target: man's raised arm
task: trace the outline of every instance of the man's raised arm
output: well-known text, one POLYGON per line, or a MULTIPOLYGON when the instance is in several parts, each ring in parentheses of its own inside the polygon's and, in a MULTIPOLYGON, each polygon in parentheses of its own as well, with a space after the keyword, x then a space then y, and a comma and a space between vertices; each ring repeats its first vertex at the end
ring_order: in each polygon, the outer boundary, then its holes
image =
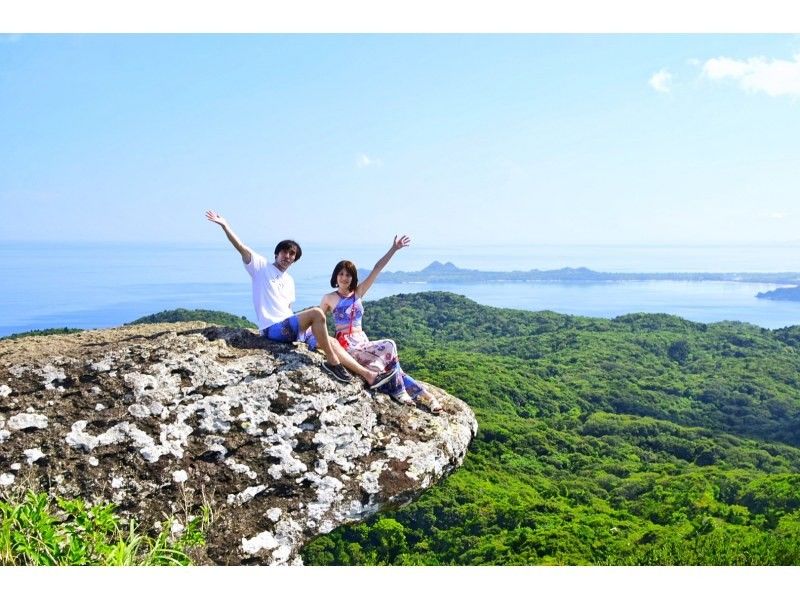
POLYGON ((250 248, 243 244, 234 232, 233 232, 225 218, 213 211, 207 211, 206 216, 208 220, 221 226, 227 237, 231 243, 240 254, 244 263, 246 264, 250 263, 252 256, 252 252, 250 248))

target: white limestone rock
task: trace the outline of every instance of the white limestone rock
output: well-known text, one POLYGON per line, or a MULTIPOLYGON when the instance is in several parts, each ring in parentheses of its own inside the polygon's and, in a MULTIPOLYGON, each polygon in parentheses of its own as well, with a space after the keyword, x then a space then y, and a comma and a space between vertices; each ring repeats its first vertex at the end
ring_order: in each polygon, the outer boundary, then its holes
POLYGON ((54 382, 62 382, 66 380, 67 376, 64 370, 49 363, 42 367, 39 373, 45 389, 51 390, 55 390, 54 382))
POLYGON ((267 485, 259 485, 246 488, 241 492, 237 494, 230 494, 227 498, 227 503, 230 504, 241 505, 248 502, 267 488, 267 485))
POLYGON ((89 366, 92 371, 100 373, 104 372, 108 372, 113 368, 114 358, 111 356, 106 356, 105 358, 99 361, 95 362, 90 362, 89 366))
POLYGON ((33 413, 20 413, 9 418, 7 426, 10 430, 22 430, 34 428, 41 429, 47 428, 48 424, 48 418, 46 415, 33 413))
POLYGON ((257 479, 257 474, 250 467, 244 464, 237 463, 234 459, 230 458, 226 458, 224 462, 231 470, 238 474, 244 475, 250 479, 257 479))
POLYGON ((248 539, 242 538, 242 550, 249 555, 254 555, 263 550, 269 550, 278 547, 278 542, 270 532, 265 531, 252 538, 248 539))
POLYGON ((92 505, 114 500, 125 520, 136 519, 150 531, 167 518, 183 523, 209 506, 214 517, 201 552, 207 563, 297 565, 302 546, 316 535, 409 501, 461 463, 477 425, 467 405, 433 387, 446 410, 436 417, 421 409, 409 409, 362 389, 358 383, 341 384, 319 369, 322 357, 301 347, 271 343, 250 332, 221 329, 194 322, 87 331, 77 335, 31 338, 0 344, 0 380, 9 380, 6 408, 16 415, 0 422, 0 441, 22 454, 16 435, 25 439, 31 466, 46 454, 48 467, 30 467, 22 477, 12 471, 1 475, 8 486, 28 477, 66 498, 81 497, 92 505), (42 381, 53 386, 42 393, 42 381), (59 396, 58 387, 69 390, 59 396))
POLYGON ((34 448, 32 449, 28 449, 23 451, 24 456, 25 455, 28 465, 31 465, 35 462, 46 456, 39 448, 34 448))

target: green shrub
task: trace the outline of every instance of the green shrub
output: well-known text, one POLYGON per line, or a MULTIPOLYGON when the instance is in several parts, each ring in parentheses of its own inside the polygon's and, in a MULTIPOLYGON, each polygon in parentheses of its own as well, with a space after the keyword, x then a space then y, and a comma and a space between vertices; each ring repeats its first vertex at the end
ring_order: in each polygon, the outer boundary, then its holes
POLYGON ((28 491, 21 499, 0 501, 0 565, 188 565, 192 562, 186 551, 204 544, 204 534, 210 522, 207 509, 203 509, 203 514, 188 521, 182 534, 177 538, 171 534, 173 519, 163 522, 161 532, 154 538, 141 532, 134 520, 124 526, 114 511, 114 504, 88 505, 81 500, 57 498, 54 504, 47 494, 28 491))

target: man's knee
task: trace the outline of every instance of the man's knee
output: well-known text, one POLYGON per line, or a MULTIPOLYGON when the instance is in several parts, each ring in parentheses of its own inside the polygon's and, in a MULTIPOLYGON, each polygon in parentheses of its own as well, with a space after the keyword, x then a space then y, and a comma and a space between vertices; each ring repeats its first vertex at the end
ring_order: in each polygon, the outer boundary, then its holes
POLYGON ((325 323, 326 319, 324 312, 318 307, 314 307, 303 311, 297 314, 301 324, 301 327, 306 328, 315 324, 325 323))

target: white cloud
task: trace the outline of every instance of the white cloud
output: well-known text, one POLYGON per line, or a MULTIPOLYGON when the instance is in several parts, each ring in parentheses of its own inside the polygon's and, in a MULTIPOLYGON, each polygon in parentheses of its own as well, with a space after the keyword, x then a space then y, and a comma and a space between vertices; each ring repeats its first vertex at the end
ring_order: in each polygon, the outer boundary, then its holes
POLYGON ((777 59, 770 60, 763 57, 755 57, 744 60, 737 60, 725 57, 710 59, 704 63, 702 73, 712 80, 732 79, 738 82, 741 88, 750 92, 763 92, 773 97, 783 95, 800 97, 800 54, 796 54, 792 61, 777 59))
POLYGON ((372 166, 378 166, 382 164, 381 160, 376 158, 371 158, 365 154, 362 153, 357 156, 356 161, 356 166, 359 168, 366 168, 372 166))
POLYGON ((774 211, 772 212, 760 212, 757 214, 759 218, 769 220, 786 220, 792 217, 791 213, 778 211, 774 211))
POLYGON ((667 69, 661 69, 650 77, 649 83, 652 88, 661 93, 669 93, 671 90, 672 75, 667 69))

